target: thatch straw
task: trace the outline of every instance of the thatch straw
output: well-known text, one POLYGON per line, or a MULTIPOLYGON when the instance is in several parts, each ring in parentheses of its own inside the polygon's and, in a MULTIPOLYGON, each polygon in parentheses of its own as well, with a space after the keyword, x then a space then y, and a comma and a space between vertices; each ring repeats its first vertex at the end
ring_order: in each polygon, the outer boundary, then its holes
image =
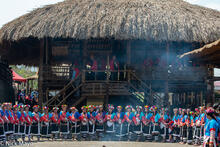
POLYGON ((211 42, 217 40, 220 36, 220 12, 208 8, 204 8, 196 5, 192 5, 181 0, 66 0, 66 1, 51 5, 46 6, 35 10, 3 26, 0 32, 0 40, 18 40, 24 38, 30 37, 30 36, 39 38, 48 37, 56 38, 57 37, 80 39, 99 38, 130 39, 142 39, 160 41, 173 41, 196 42, 211 42))
MULTIPOLYGON (((212 43, 206 45, 198 49, 196 49, 192 51, 185 53, 180 56, 180 58, 184 58, 188 57, 193 58, 201 58, 205 56, 209 56, 211 53, 212 57, 214 57, 219 56, 220 58, 220 54, 216 52, 220 52, 220 39, 212 43), (217 56, 212 56, 215 55, 217 56)), ((210 59, 211 61, 211 58, 210 59)))

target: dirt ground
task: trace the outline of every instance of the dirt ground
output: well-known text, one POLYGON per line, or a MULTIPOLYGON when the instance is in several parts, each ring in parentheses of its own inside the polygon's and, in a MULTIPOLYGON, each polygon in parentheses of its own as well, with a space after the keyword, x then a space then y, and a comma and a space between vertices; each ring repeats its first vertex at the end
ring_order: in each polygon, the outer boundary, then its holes
MULTIPOLYGON (((184 147, 189 145, 182 145, 175 143, 176 144, 166 143, 161 143, 143 142, 130 142, 106 141, 43 141, 45 142, 40 142, 36 143, 26 144, 22 146, 16 146, 19 147, 26 147, 24 146, 33 147, 182 147, 180 146, 184 147)), ((191 147, 193 147, 192 145, 191 147)))

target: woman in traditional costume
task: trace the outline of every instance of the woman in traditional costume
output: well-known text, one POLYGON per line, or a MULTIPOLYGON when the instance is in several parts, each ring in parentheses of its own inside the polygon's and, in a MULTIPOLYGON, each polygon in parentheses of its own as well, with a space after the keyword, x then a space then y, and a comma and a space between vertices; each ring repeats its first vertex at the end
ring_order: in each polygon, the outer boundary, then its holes
POLYGON ((180 140, 180 144, 182 144, 186 143, 187 137, 187 130, 186 121, 187 117, 186 110, 184 109, 182 109, 182 115, 180 117, 180 122, 179 126, 181 129, 180 137, 181 135, 180 140))
POLYGON ((19 133, 19 125, 18 110, 18 105, 14 105, 13 107, 13 111, 14 123, 14 138, 16 142, 17 143, 18 143, 19 133))
POLYGON ((58 123, 59 121, 60 126, 60 130, 61 136, 63 139, 67 139, 67 137, 69 133, 69 123, 68 119, 69 115, 69 112, 67 112, 67 105, 62 105, 61 108, 62 106, 62 111, 60 111, 60 115, 59 115, 60 117, 58 123))
POLYGON ((31 128, 32 122, 31 115, 32 115, 30 111, 29 112, 30 105, 25 105, 24 108, 25 123, 25 136, 29 137, 28 138, 29 143, 30 142, 31 134, 31 128))
POLYGON ((89 128, 89 122, 90 116, 87 112, 88 107, 87 106, 83 106, 82 108, 81 106, 82 112, 79 117, 80 121, 81 121, 80 128, 80 132, 82 137, 85 138, 88 136, 89 128))
POLYGON ((169 125, 170 119, 167 113, 168 109, 166 108, 162 108, 161 110, 162 112, 160 120, 160 129, 161 129, 160 133, 163 138, 163 142, 166 142, 169 138, 169 125))
POLYGON ((12 137, 14 133, 14 125, 15 121, 12 109, 12 103, 7 103, 6 106, 7 108, 6 113, 9 120, 8 127, 8 131, 10 139, 11 140, 14 138, 12 137))
POLYGON ((155 141, 158 141, 159 140, 159 136, 160 132, 158 131, 160 131, 160 127, 159 122, 160 124, 159 119, 160 121, 160 115, 157 111, 158 108, 156 106, 152 106, 151 108, 153 112, 152 120, 153 128, 152 134, 154 138, 155 141))
POLYGON ((193 142, 193 133, 194 135, 193 131, 194 133, 195 121, 195 115, 193 111, 191 111, 187 116, 186 122, 187 130, 187 144, 192 144, 193 142))
POLYGON ((7 109, 7 103, 3 103, 2 106, 1 114, 2 118, 4 121, 4 132, 6 137, 6 141, 8 141, 8 137, 10 133, 8 130, 8 125, 10 122, 9 118, 8 120, 7 109))
POLYGON ((104 136, 104 125, 105 113, 103 109, 103 105, 99 105, 98 107, 98 111, 97 111, 96 115, 95 119, 96 117, 96 124, 95 122, 96 127, 95 125, 96 129, 97 137, 99 138, 104 136))
POLYGON ((21 105, 19 107, 20 112, 18 112, 19 124, 19 133, 22 139, 22 143, 25 143, 25 137, 26 127, 25 123, 26 123, 24 111, 24 107, 25 106, 21 105))
POLYGON ((149 107, 147 104, 145 107, 144 105, 145 113, 143 117, 142 116, 143 130, 143 136, 146 137, 147 140, 151 140, 152 138, 152 125, 151 121, 153 114, 150 112, 149 107))
POLYGON ((206 111, 206 116, 208 119, 207 123, 204 128, 204 138, 203 147, 218 147, 218 138, 217 140, 218 136, 219 126, 218 121, 215 116, 215 112, 213 108, 208 108, 206 111))
POLYGON ((197 117, 195 119, 195 134, 194 141, 194 145, 200 145, 201 143, 200 137, 201 129, 200 117, 201 113, 200 115, 200 110, 197 108, 195 108, 195 112, 197 115, 197 117))
POLYGON ((42 113, 40 118, 41 124, 41 136, 44 137, 48 138, 49 140, 50 134, 49 129, 50 119, 49 108, 45 106, 44 108, 43 106, 43 113, 42 113))
POLYGON ((125 117, 124 113, 122 111, 122 106, 117 106, 117 112, 116 112, 114 120, 115 120, 115 130, 116 136, 117 138, 118 136, 120 141, 121 137, 125 136, 127 131, 127 127, 124 127, 125 117))
POLYGON ((52 139, 58 139, 59 133, 59 124, 58 126, 59 116, 58 112, 59 108, 58 107, 54 107, 53 110, 52 114, 51 112, 50 123, 50 129, 52 137, 52 139))
POLYGON ((128 139, 130 140, 133 133, 134 125, 133 118, 134 120, 134 113, 132 112, 133 108, 131 105, 127 105, 125 108, 126 110, 125 114, 125 118, 124 127, 127 127, 127 130, 126 135, 128 135, 128 139))
POLYGON ((93 138, 96 131, 95 130, 96 117, 95 119, 96 116, 95 107, 94 105, 90 105, 88 108, 89 113, 88 111, 88 113, 90 117, 89 122, 89 132, 90 138, 93 138))
POLYGON ((108 112, 106 113, 104 122, 107 122, 104 124, 106 124, 105 126, 106 136, 108 140, 111 140, 115 131, 115 123, 114 125, 115 117, 115 113, 113 112, 114 108, 114 106, 112 105, 108 105, 108 112))
POLYGON ((136 112, 134 112, 134 116, 133 119, 134 125, 133 130, 134 134, 138 136, 139 138, 140 136, 143 132, 142 119, 144 115, 144 113, 142 111, 142 106, 136 106, 136 112))
POLYGON ((78 135, 80 134, 80 121, 79 119, 80 115, 78 111, 75 107, 72 107, 70 108, 71 112, 69 116, 69 120, 71 125, 70 124, 71 128, 71 132, 73 140, 76 140, 78 135))
POLYGON ((178 139, 179 141, 180 134, 180 130, 178 126, 179 115, 178 114, 178 109, 176 108, 173 109, 174 115, 171 122, 170 123, 171 127, 170 140, 172 142, 179 142, 178 139))
POLYGON ((0 112, 0 143, 3 143, 1 144, 6 145, 6 138, 4 130, 4 121, 0 112))
POLYGON ((41 133, 40 130, 40 124, 41 126, 40 121, 40 115, 41 115, 39 111, 39 107, 38 105, 34 105, 33 108, 32 117, 31 115, 32 119, 31 132, 32 137, 35 136, 36 136, 39 142, 41 134, 39 133, 41 133))

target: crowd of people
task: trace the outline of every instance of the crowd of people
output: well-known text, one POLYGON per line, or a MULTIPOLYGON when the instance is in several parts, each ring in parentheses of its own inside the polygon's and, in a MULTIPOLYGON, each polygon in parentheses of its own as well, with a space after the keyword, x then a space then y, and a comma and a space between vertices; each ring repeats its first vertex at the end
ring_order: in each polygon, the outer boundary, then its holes
POLYGON ((96 140, 104 139, 109 140, 118 140, 149 141, 176 142, 183 144, 191 144, 217 147, 220 140, 220 119, 219 115, 220 105, 216 104, 212 107, 210 106, 197 108, 193 111, 189 109, 175 108, 172 115, 168 113, 168 108, 158 108, 155 106, 139 106, 133 107, 129 105, 123 109, 122 106, 117 106, 116 108, 112 105, 107 105, 106 112, 102 105, 96 106, 90 105, 81 107, 81 111, 78 111, 75 107, 71 107, 68 109, 67 105, 62 105, 60 111, 58 107, 55 107, 50 111, 48 107, 43 107, 42 112, 38 105, 33 106, 33 110, 31 113, 29 105, 13 105, 10 103, 4 103, 1 105, 0 116, 0 139, 2 144, 10 143, 15 144, 30 142, 36 138, 39 140, 44 137, 54 140, 59 139, 68 139, 79 140, 83 139, 96 140))

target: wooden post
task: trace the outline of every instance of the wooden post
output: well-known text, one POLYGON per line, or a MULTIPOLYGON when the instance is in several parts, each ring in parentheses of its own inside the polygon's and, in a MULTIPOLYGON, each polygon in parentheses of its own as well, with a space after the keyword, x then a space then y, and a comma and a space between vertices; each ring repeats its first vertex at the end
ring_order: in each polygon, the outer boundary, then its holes
POLYGON ((83 53, 82 52, 83 56, 83 62, 82 69, 85 69, 86 61, 86 57, 88 56, 87 53, 87 40, 84 40, 83 43, 82 51, 83 53))
POLYGON ((208 73, 209 71, 208 75, 207 88, 207 96, 206 103, 214 103, 215 102, 214 89, 214 80, 213 82, 214 74, 214 70, 213 66, 209 65, 208 68, 208 73))
POLYGON ((126 50, 127 58, 127 62, 126 62, 128 66, 129 67, 131 63, 131 42, 129 39, 126 43, 126 50))
POLYGON ((48 44, 49 46, 48 39, 46 36, 45 41, 45 53, 46 51, 45 56, 45 62, 47 66, 49 59, 48 53, 49 51, 48 52, 49 49, 48 44))
POLYGON ((165 96, 164 105, 167 106, 169 102, 169 90, 168 83, 169 85, 168 81, 169 83, 168 78, 168 74, 169 60, 169 44, 167 41, 166 52, 166 65, 165 70, 166 74, 165 85, 165 96))
POLYGON ((44 92, 43 87, 43 71, 44 55, 44 39, 41 39, 40 44, 40 55, 39 66, 39 70, 38 75, 39 73, 38 78, 39 76, 38 80, 38 84, 39 98, 39 105, 42 109, 43 101, 44 92))
POLYGON ((200 106, 203 106, 203 91, 201 91, 200 94, 200 106))

